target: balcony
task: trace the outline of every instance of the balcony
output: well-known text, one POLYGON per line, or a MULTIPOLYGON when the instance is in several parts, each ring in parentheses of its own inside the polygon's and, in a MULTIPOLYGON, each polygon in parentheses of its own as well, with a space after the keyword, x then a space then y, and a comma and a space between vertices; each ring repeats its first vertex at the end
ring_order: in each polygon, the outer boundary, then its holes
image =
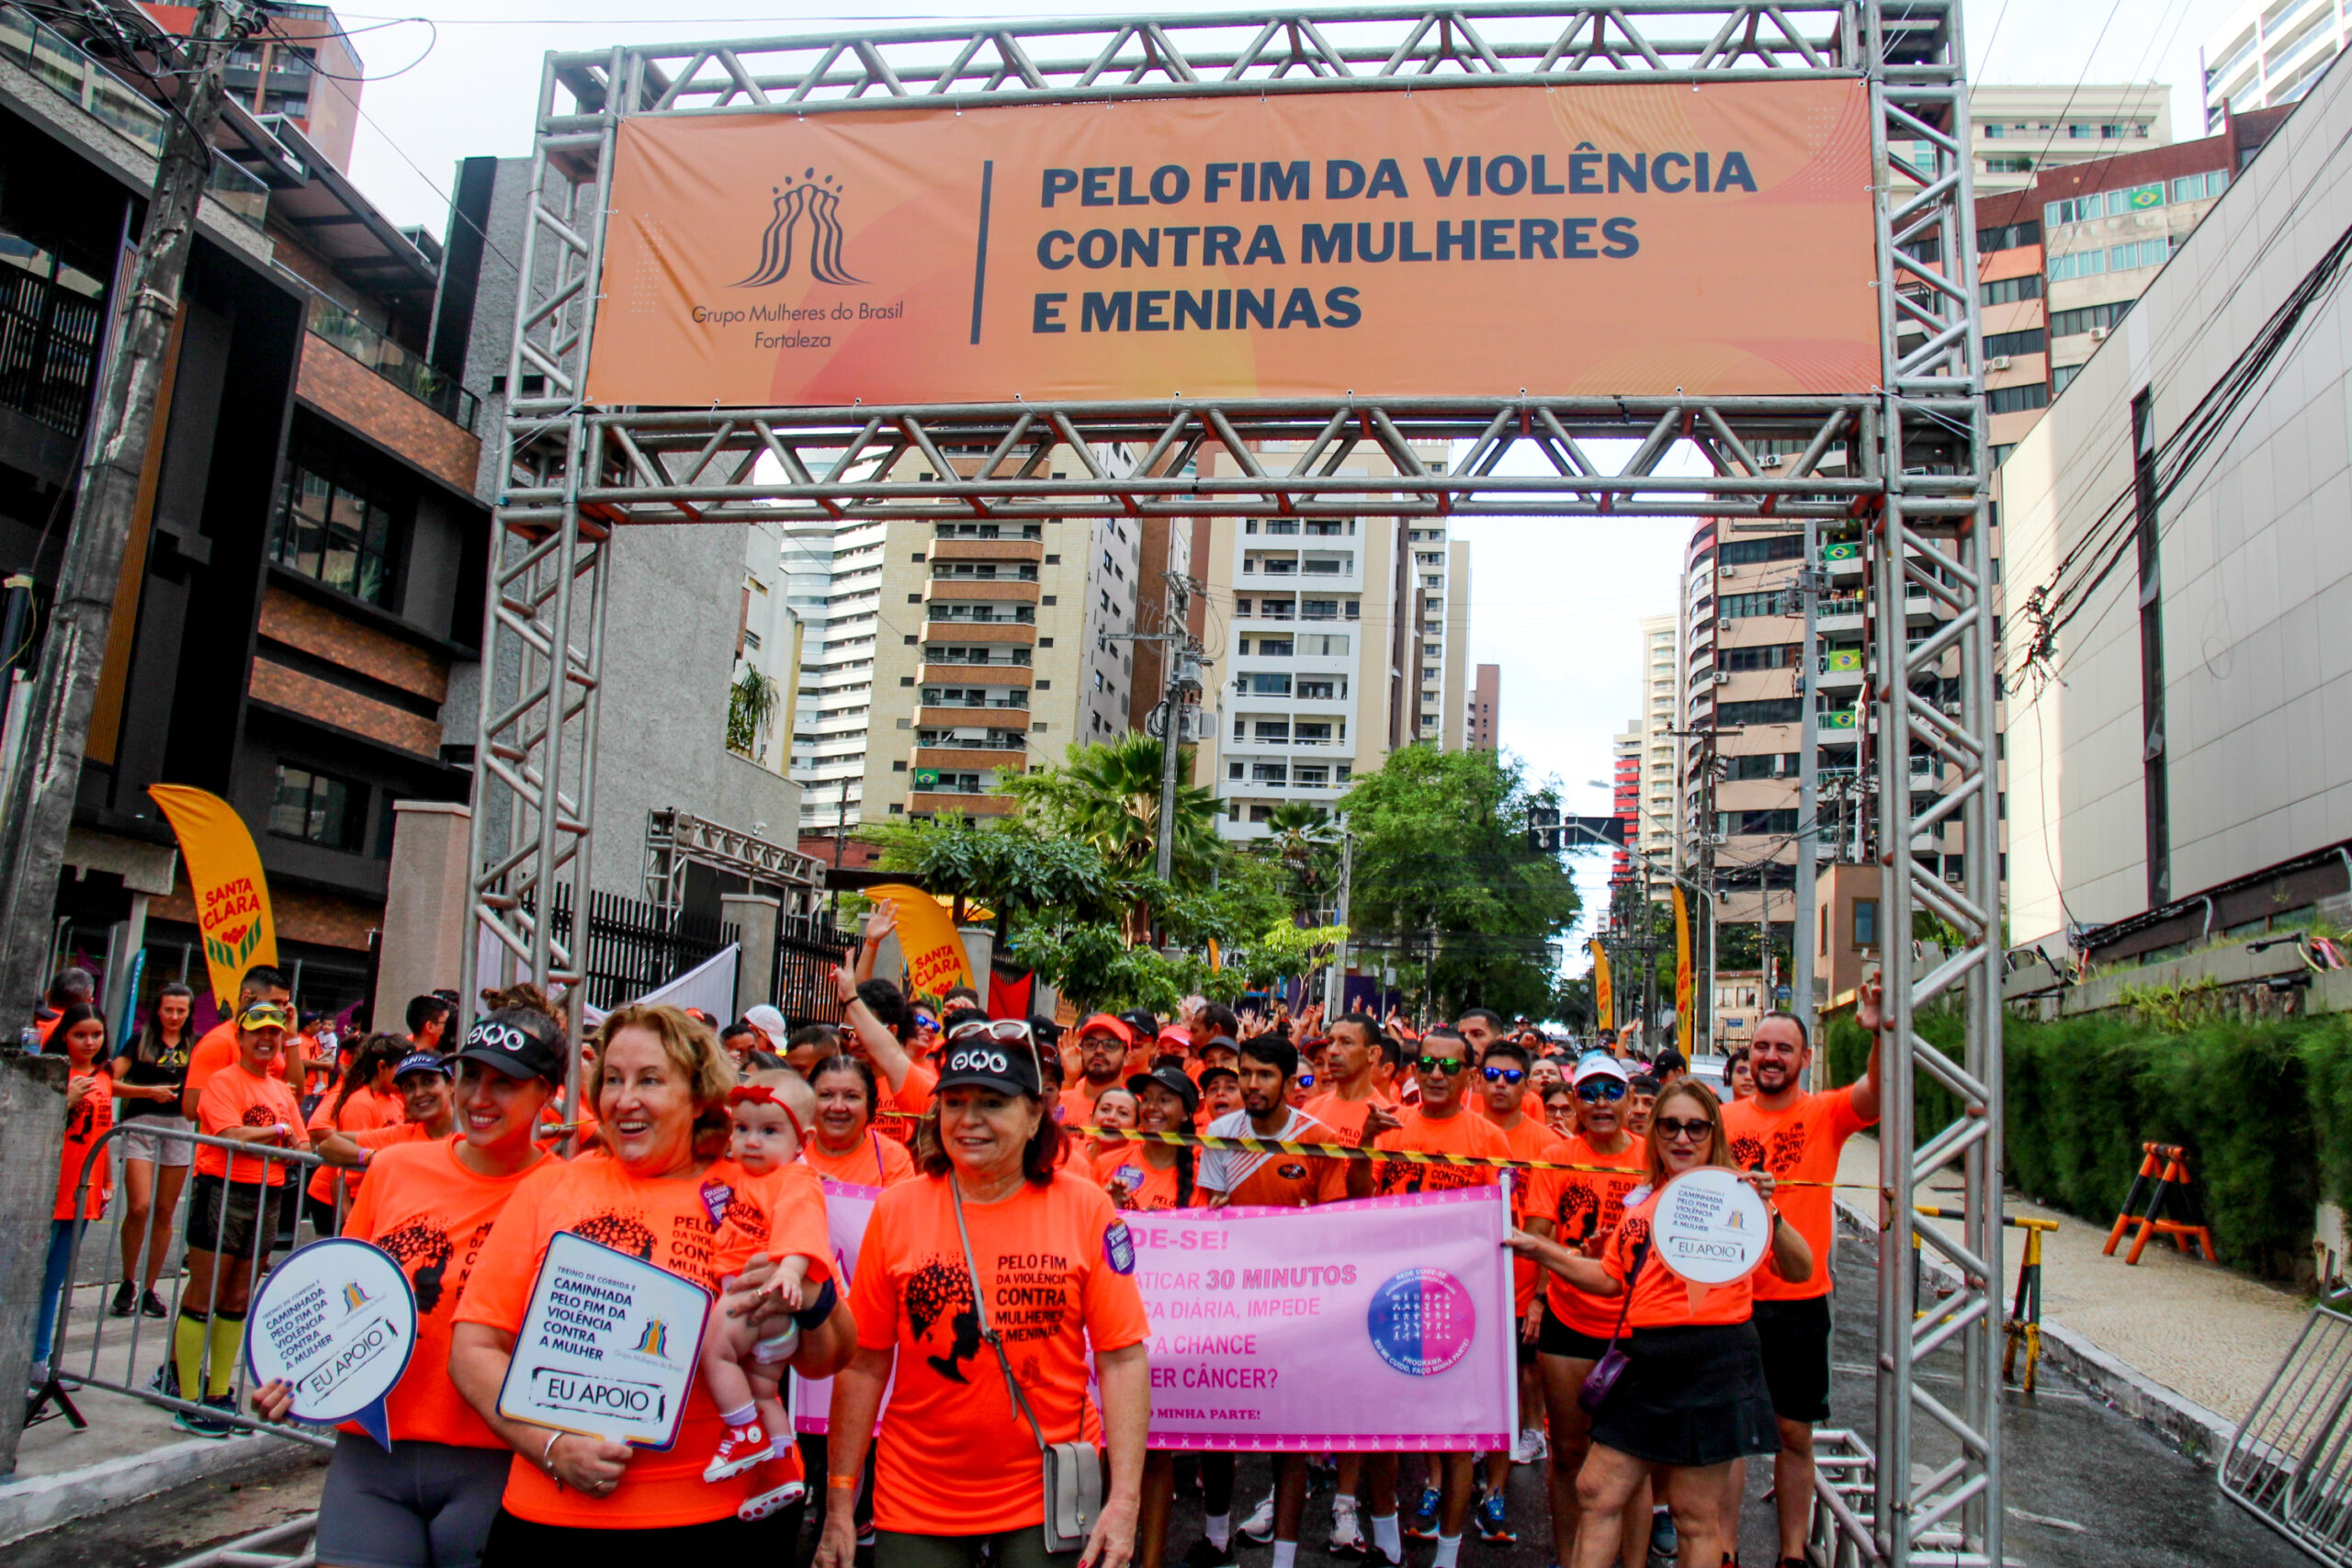
POLYGON ((920 634, 925 642, 948 641, 1015 647, 1035 647, 1037 636, 1034 622, 955 620, 932 618, 922 623, 920 634))
POLYGON ((1824 546, 1821 552, 1822 566, 1833 580, 1850 577, 1859 578, 1864 569, 1863 547, 1859 542, 1838 542, 1824 546))
MULTIPOLYGON (((0 5, 0 54, 154 158, 161 158, 170 119, 169 112, 84 53, 75 44, 15 5, 0 5)), ((258 231, 266 221, 270 190, 264 182, 215 150, 207 189, 226 209, 258 231)))
POLYGON ((1819 743, 1824 746, 1852 746, 1857 744, 1860 731, 1858 709, 1821 711, 1816 719, 1816 730, 1819 743))
POLYGON ((917 728, 947 729, 982 726, 994 729, 1025 734, 1029 728, 1028 709, 1001 704, 978 704, 933 702, 918 706, 913 722, 917 728))
POLYGON ((1819 633, 1846 632, 1860 632, 1863 623, 1866 596, 1859 592, 1823 595, 1817 603, 1816 629, 1819 633))
POLYGON ((1019 802, 1012 796, 977 791, 918 790, 910 795, 906 808, 910 815, 923 816, 954 812, 968 817, 1011 815, 1019 809, 1019 802))
POLYGON ((930 553, 933 561, 1004 561, 1041 563, 1044 556, 1043 540, 958 538, 942 537, 934 541, 930 553))
POLYGON ((967 661, 926 662, 920 666, 919 681, 926 686, 944 682, 966 682, 991 687, 1027 688, 1034 680, 1034 668, 1026 664, 1014 664, 1009 661, 983 663, 967 661))
POLYGON ((927 584, 927 597, 935 600, 953 600, 959 603, 991 602, 1035 605, 1040 596, 1039 584, 1035 581, 933 577, 927 584))
POLYGON ((1829 649, 1819 656, 1816 686, 1824 690, 1860 686, 1865 679, 1865 654, 1860 648, 1829 649))
POLYGON ((480 412, 479 399, 412 351, 389 338, 354 313, 321 294, 311 295, 306 323, 308 331, 469 434, 474 434, 480 412))

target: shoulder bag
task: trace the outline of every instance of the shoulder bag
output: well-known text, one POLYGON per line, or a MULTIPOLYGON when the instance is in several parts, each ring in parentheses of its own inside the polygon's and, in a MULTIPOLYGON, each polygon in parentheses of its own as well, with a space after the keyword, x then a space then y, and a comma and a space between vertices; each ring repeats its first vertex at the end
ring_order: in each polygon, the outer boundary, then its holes
POLYGON ((1634 1250, 1633 1269, 1626 1279, 1619 1320, 1612 1333, 1610 1347, 1584 1379, 1577 1394, 1577 1405, 1589 1416, 1596 1416, 1630 1363, 1623 1344, 1634 1289, 1649 1248, 1646 1241, 1634 1250))
POLYGON ((1093 1444, 1081 1440, 1049 1444, 1011 1367, 1001 1334, 989 1316, 965 1218, 959 1187, 951 1172, 950 1190, 982 1339, 992 1348, 1012 1400, 1033 1430, 1043 1460, 1043 1540, 1046 1551, 1052 1556, 1079 1551, 1087 1544, 1104 1501, 1103 1455, 1093 1444))

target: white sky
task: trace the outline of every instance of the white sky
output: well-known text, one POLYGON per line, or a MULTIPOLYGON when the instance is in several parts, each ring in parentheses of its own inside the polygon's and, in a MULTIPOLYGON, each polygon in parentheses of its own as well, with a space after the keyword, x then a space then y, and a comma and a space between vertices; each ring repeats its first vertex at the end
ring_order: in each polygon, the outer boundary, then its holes
MULTIPOLYGON (((395 221, 443 228, 454 164, 469 154, 526 155, 542 54, 617 41, 683 40, 967 17, 1085 14, 1083 5, 1001 8, 949 3, 922 13, 888 0, 863 6, 817 6, 694 0, 650 23, 645 0, 434 0, 418 12, 438 25, 437 39, 414 22, 386 26, 393 13, 337 8, 375 79, 367 85, 352 175, 395 221)), ((1501 740, 1539 776, 1558 779, 1569 810, 1605 813, 1609 773, 1611 739, 1639 710, 1637 622, 1672 610, 1687 524, 1482 519, 1457 523, 1458 536, 1473 541, 1472 660, 1502 665, 1501 740)), ((1967 0, 1973 77, 1998 84, 2159 81, 2171 85, 2173 132, 2183 141, 2199 133, 2199 49, 2245 6, 2242 0, 1967 0)), ((1590 909, 1605 902, 1606 859, 1596 853, 1579 858, 1578 879, 1590 909)), ((1114 9, 1227 9, 1229 6, 1125 0, 1114 9)))

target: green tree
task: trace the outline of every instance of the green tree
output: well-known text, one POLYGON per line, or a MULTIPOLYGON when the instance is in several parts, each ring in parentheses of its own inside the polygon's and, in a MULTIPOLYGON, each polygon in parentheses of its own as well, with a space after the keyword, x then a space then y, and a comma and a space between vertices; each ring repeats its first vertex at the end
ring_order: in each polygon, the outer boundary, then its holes
MULTIPOLYGON (((1023 818, 1045 836, 1076 838, 1093 846, 1111 868, 1125 875, 1148 872, 1154 864, 1158 838, 1163 752, 1159 739, 1132 732, 1111 742, 1071 746, 1062 765, 1048 764, 1003 781, 1001 787, 1022 802, 1023 818)), ((1212 790, 1179 782, 1175 815, 1175 874, 1178 883, 1206 882, 1225 852, 1214 828, 1217 806, 1212 790)), ((1180 752, 1180 777, 1190 776, 1191 752, 1180 752)))
POLYGON ((1251 846, 1254 856, 1272 860, 1282 868, 1295 911, 1303 918, 1313 918, 1334 907, 1340 869, 1340 829, 1326 810, 1307 801, 1284 801, 1273 807, 1267 819, 1269 836, 1251 846))
POLYGON ((880 869, 909 874, 929 890, 984 906, 994 913, 1000 941, 1011 936, 1015 919, 1047 909, 1078 919, 1112 919, 1127 900, 1127 889, 1094 846, 1080 839, 1047 837, 1019 823, 985 826, 952 814, 931 819, 875 824, 863 830, 864 838, 881 848, 880 869))
POLYGON ((1443 751, 1419 744, 1394 753, 1377 773, 1359 778, 1339 805, 1355 843, 1350 919, 1368 953, 1385 949, 1396 961, 1400 985, 1444 1011, 1482 1004, 1503 1013, 1541 1011, 1553 995, 1560 942, 1580 908, 1572 880, 1557 856, 1529 847, 1531 808, 1557 805, 1550 790, 1530 786, 1518 758, 1484 750, 1443 751))

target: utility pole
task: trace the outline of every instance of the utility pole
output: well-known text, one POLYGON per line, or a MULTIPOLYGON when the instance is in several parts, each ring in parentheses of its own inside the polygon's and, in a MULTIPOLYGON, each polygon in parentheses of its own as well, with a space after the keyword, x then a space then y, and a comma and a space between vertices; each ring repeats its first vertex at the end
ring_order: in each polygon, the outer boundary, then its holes
MULTIPOLYGON (((1345 978, 1350 945, 1349 939, 1343 936, 1337 946, 1326 988, 1326 1020, 1336 1020, 1345 1009, 1345 978)), ((1336 910, 1336 923, 1344 929, 1349 927, 1352 874, 1352 833, 1346 829, 1342 820, 1342 857, 1336 910)))
MULTIPOLYGON (((0 805, 0 1007, 8 1010, 0 1048, 17 1055, 17 1026, 30 1020, 49 957, 53 904, 122 562, 155 419, 165 354, 210 170, 209 135, 220 114, 227 51, 259 22, 258 13, 232 0, 203 0, 180 62, 178 96, 145 210, 141 238, 117 298, 118 330, 93 409, 89 458, 81 475, 47 632, 23 723, 23 750, 0 805)), ((38 1255, 49 1227, 51 1195, 46 1184, 26 1176, 54 1166, 63 1115, 62 1062, 17 1057, 0 1083, 0 1252, 21 1260, 38 1255)), ((0 1389, 24 1387, 30 1345, 19 1327, 32 1317, 39 1280, 20 1267, 0 1276, 0 1389)), ((0 1474, 13 1470, 26 1406, 13 1398, 0 1403, 0 1474)))
POLYGON ((1180 572, 1163 572, 1169 596, 1159 632, 1100 633, 1102 642, 1119 640, 1161 643, 1166 653, 1167 677, 1162 702, 1156 712, 1163 745, 1159 818, 1156 831, 1155 872, 1161 881, 1172 880, 1174 852, 1174 824, 1185 695, 1198 695, 1203 688, 1201 651, 1193 646, 1185 625, 1189 600, 1197 584, 1180 572))
POLYGON ((1817 769, 1818 747, 1817 691, 1818 687, 1817 615, 1824 573, 1819 562, 1818 522, 1809 514, 1804 520, 1803 563, 1797 581, 1804 612, 1797 688, 1801 705, 1799 795, 1792 953, 1792 963, 1791 1007, 1810 1041, 1815 1032, 1814 969, 1817 919, 1816 900, 1819 796, 1817 769))
POLYGON ((186 48, 186 63, 136 252, 122 285, 119 333, 93 412, 94 429, 26 721, 24 751, 0 811, 0 1003, 12 1027, 29 1017, 43 979, 53 902, 124 553, 154 423, 165 354, 210 168, 209 136, 220 117, 228 50, 258 25, 259 13, 239 0, 204 0, 186 48))

